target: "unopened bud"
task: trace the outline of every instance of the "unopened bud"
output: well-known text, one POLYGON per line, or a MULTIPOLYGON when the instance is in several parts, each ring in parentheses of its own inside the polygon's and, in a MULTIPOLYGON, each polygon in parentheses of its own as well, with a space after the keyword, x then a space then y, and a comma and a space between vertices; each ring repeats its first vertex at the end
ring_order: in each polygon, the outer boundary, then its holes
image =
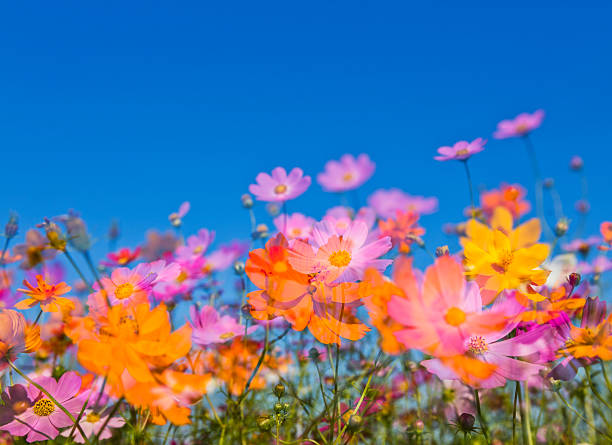
POLYGON ((283 410, 283 404, 279 403, 281 402, 276 402, 274 405, 274 411, 276 414, 280 414, 283 410))
POLYGON ((258 225, 257 225, 255 233, 253 234, 253 238, 256 239, 267 238, 269 235, 269 230, 266 224, 260 224, 258 225))
POLYGON ((314 347, 311 347, 309 351, 309 358, 314 361, 318 361, 320 356, 320 354, 318 350, 314 347))
POLYGON ((551 384, 551 388, 554 392, 558 392, 561 388, 562 384, 561 380, 555 379, 551 377, 549 380, 550 386, 551 384))
POLYGON ((556 224, 554 230, 557 237, 561 237, 565 235, 569 229, 569 220, 566 218, 560 218, 556 224))
POLYGON ((117 220, 113 220, 109 228, 108 233, 108 237, 110 241, 114 241, 118 239, 120 235, 120 230, 119 223, 117 220))
POLYGON ((285 386, 281 383, 279 383, 274 387, 273 392, 279 399, 282 398, 285 392, 285 386))
POLYGON ((234 270, 234 272, 238 275, 243 275, 245 271, 245 263, 241 261, 236 261, 233 266, 234 270))
POLYGON ((443 245, 445 246, 440 246, 436 248, 435 253, 436 257, 446 256, 449 255, 449 249, 447 245, 443 245))
POLYGON ((545 178, 543 182, 543 187, 546 189, 550 189, 554 187, 554 179, 552 178, 545 178))
POLYGON ((581 157, 576 155, 571 158, 570 163, 570 169, 574 171, 580 171, 583 167, 584 163, 582 158, 581 157))
POLYGON ((259 428, 263 431, 269 431, 272 427, 274 423, 273 419, 269 416, 266 416, 262 415, 257 418, 257 424, 259 428))
POLYGON ((475 417, 472 414, 468 413, 462 413, 457 419, 457 424, 461 431, 465 432, 469 432, 473 430, 474 425, 475 421, 475 417))
POLYGON ((415 423, 415 428, 418 432, 422 432, 424 431, 425 425, 423 421, 421 420, 417 420, 415 423))
POLYGON ((570 273, 567 280, 571 287, 573 288, 579 285, 581 281, 581 276, 579 273, 573 272, 574 273, 570 273))
POLYGON ((363 425, 363 417, 357 414, 353 414, 349 419, 348 424, 348 429, 349 429, 353 432, 355 432, 359 430, 363 425))
POLYGON ((585 200, 580 199, 582 200, 578 200, 575 204, 575 208, 579 213, 586 214, 590 209, 590 204, 585 200))
POLYGON ((241 196, 241 200, 242 206, 246 209, 250 209, 252 208, 254 204, 252 196, 250 194, 246 193, 241 196))
POLYGON ((269 215, 273 217, 277 216, 280 212, 280 208, 278 204, 274 203, 269 203, 266 205, 266 209, 269 215))
POLYGON ((18 217, 16 213, 11 212, 9 219, 6 225, 5 224, 5 229, 4 234, 7 239, 10 239, 16 236, 18 231, 18 217))

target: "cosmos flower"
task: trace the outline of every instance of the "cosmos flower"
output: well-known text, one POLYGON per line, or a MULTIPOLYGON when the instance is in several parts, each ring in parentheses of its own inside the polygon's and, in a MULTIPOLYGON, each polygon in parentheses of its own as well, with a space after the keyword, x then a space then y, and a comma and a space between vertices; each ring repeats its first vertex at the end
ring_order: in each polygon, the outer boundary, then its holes
POLYGON ((228 244, 222 245, 216 250, 212 252, 205 257, 205 263, 204 268, 208 273, 213 272, 217 272, 225 270, 234 264, 236 261, 247 253, 249 249, 249 243, 244 241, 234 240, 228 244))
POLYGON ((133 250, 127 248, 123 248, 116 252, 112 252, 107 255, 108 260, 101 263, 108 267, 122 267, 126 266, 136 260, 139 256, 142 248, 138 247, 133 250))
POLYGON ((502 206, 511 212, 513 218, 518 219, 529 211, 531 207, 530 203, 524 199, 526 195, 526 190, 521 186, 517 184, 508 184, 502 183, 499 189, 494 189, 487 191, 483 191, 480 196, 480 202, 481 210, 487 218, 491 218, 496 208, 502 206))
POLYGON ((70 299, 61 296, 71 291, 71 287, 64 282, 60 282, 56 284, 50 284, 45 281, 41 275, 36 275, 37 286, 35 287, 26 280, 22 281, 26 289, 21 288, 16 290, 23 293, 29 297, 18 302, 15 306, 18 309, 28 309, 40 304, 40 309, 45 312, 59 312, 57 311, 68 312, 74 308, 74 304, 70 299))
POLYGON ((513 229, 513 220, 509 211, 503 207, 498 207, 494 213, 489 227, 474 219, 469 220, 466 227, 466 236, 460 240, 464 250, 466 269, 466 274, 476 280, 481 288, 485 304, 492 302, 500 292, 506 289, 515 289, 524 284, 542 285, 546 282, 549 272, 538 268, 549 255, 549 245, 542 243, 537 243, 541 233, 540 221, 534 218, 513 229))
POLYGON ((607 257, 603 255, 598 255, 591 263, 583 262, 579 263, 577 267, 577 272, 586 275, 595 274, 595 275, 603 273, 612 270, 612 261, 607 257))
POLYGON ((208 248, 212 243, 215 237, 215 233, 206 229, 200 229, 196 235, 188 236, 186 245, 178 246, 176 249, 175 253, 177 260, 185 260, 192 259, 197 257, 204 256, 208 248))
MULTIPOLYGON (((219 315, 213 306, 203 306, 198 313, 196 306, 191 306, 190 311, 191 320, 189 322, 192 328, 192 342, 200 346, 205 346, 216 343, 223 343, 235 337, 244 335, 245 333, 245 327, 239 323, 232 317, 228 315, 219 316, 219 315)), ((247 335, 251 333, 259 326, 252 326, 246 330, 247 335)))
POLYGON ((443 146, 438 149, 439 156, 435 156, 434 159, 440 161, 457 160, 464 161, 470 158, 471 156, 484 150, 484 146, 487 142, 481 138, 477 138, 471 142, 464 141, 460 141, 451 146, 443 146))
POLYGON ((47 241, 43 235, 37 230, 31 229, 26 232, 25 244, 16 245, 13 250, 16 255, 20 255, 23 259, 21 264, 21 268, 26 269, 30 269, 46 261, 53 259, 56 254, 56 250, 49 248, 47 241))
MULTIPOLYGON (((83 414, 79 422, 80 427, 88 439, 91 439, 97 437, 101 440, 112 438, 112 433, 111 428, 120 428, 125 424, 125 420, 120 416, 108 418, 110 413, 99 413, 91 409, 86 409, 83 414)), ((62 437, 72 437, 73 440, 78 443, 86 443, 85 439, 77 429, 74 429, 74 434, 71 436, 72 428, 68 428, 61 433, 62 437)))
POLYGON ((170 231, 168 231, 162 234, 155 230, 149 230, 146 235, 146 241, 142 247, 141 250, 142 257, 147 261, 153 261, 168 257, 172 255, 176 248, 180 245, 180 241, 174 233, 170 231))
POLYGON ((432 197, 412 196, 398 189, 391 189, 387 190, 381 189, 373 193, 368 199, 368 204, 376 213, 381 218, 391 218, 395 217, 397 211, 412 211, 420 215, 433 213, 437 211, 438 207, 438 198, 432 197))
POLYGON ((330 192, 342 192, 355 189, 364 184, 373 174, 375 170, 375 165, 366 154, 361 154, 356 158, 349 154, 344 154, 339 161, 331 160, 327 162, 323 172, 317 175, 317 180, 324 190, 330 192))
POLYGON ((8 361, 14 361, 19 353, 35 351, 40 345, 40 326, 30 327, 22 314, 16 311, 7 309, 0 309, 0 371, 4 369, 8 366, 8 361))
POLYGON ((608 244, 612 244, 612 222, 607 221, 600 224, 600 231, 601 235, 606 243, 608 244))
POLYGON ((570 242, 561 244, 561 248, 565 251, 570 252, 579 252, 583 257, 587 256, 592 247, 596 246, 602 242, 602 239, 598 236, 591 236, 584 239, 575 239, 570 242))
POLYGON ((419 214, 408 212, 397 211, 397 217, 379 221, 380 236, 388 236, 391 238, 393 247, 397 247, 400 253, 406 254, 410 252, 410 246, 415 240, 425 234, 425 229, 419 226, 418 227, 419 214))
POLYGON ((305 192, 311 184, 311 177, 303 175, 303 171, 299 168, 293 168, 288 175, 285 169, 281 167, 276 167, 269 176, 267 173, 259 173, 256 178, 256 184, 249 185, 249 190, 259 201, 278 202, 284 202, 296 198, 305 192))
MULTIPOLYGON (((21 413, 15 415, 13 420, 0 428, 16 436, 26 436, 26 442, 40 441, 57 437, 61 428, 72 426, 74 422, 60 408, 34 385, 29 384, 26 389, 29 407, 21 413)), ((85 400, 77 396, 81 388, 81 378, 73 371, 65 373, 58 381, 51 377, 40 377, 34 380, 38 384, 44 388, 51 396, 76 418, 85 400)))
POLYGON ((392 261, 378 258, 391 250, 391 238, 383 237, 378 240, 364 245, 368 234, 367 226, 363 221, 355 220, 342 235, 338 235, 334 226, 325 221, 314 225, 311 245, 297 239, 289 252, 289 262, 296 271, 307 274, 315 274, 327 283, 333 283, 352 282, 360 279, 367 268, 372 267, 382 272, 392 261))
POLYGON ((360 220, 367 224, 369 232, 368 241, 377 238, 377 234, 372 230, 376 220, 376 215, 373 209, 369 207, 362 207, 355 213, 353 209, 343 206, 336 206, 327 210, 321 221, 325 221, 335 228, 336 233, 341 236, 349 227, 353 221, 360 220))
POLYGON ((503 120, 498 123, 496 132, 494 134, 495 139, 501 139, 524 136, 536 129, 541 125, 545 114, 543 110, 538 110, 531 114, 527 113, 521 113, 513 119, 507 120, 503 120))
POLYGON ((310 238, 315 220, 300 213, 293 213, 289 215, 282 214, 276 217, 273 222, 277 230, 283 234, 288 239, 294 239, 298 238, 308 240, 310 238))

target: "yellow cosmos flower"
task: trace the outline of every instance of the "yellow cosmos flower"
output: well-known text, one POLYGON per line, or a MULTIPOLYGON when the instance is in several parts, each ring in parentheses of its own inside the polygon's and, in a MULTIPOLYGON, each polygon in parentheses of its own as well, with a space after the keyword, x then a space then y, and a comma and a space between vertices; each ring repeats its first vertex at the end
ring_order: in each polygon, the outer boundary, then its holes
POLYGON ((516 289, 526 284, 543 285, 550 272, 538 268, 549 255, 549 245, 538 242, 541 232, 540 220, 534 218, 515 228, 513 226, 513 219, 511 214, 505 207, 496 207, 489 227, 474 219, 470 220, 466 226, 466 236, 460 240, 464 250, 466 274, 476 280, 481 288, 484 305, 492 302, 500 292, 506 289, 516 289))

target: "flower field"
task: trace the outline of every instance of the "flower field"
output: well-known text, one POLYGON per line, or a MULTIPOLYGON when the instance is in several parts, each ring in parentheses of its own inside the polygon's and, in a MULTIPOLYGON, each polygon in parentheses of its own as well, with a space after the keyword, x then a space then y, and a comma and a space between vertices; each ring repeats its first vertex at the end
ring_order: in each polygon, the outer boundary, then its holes
MULTIPOLYGON (((464 169, 466 184, 456 187, 456 199, 465 203, 465 212, 444 228, 452 246, 430 246, 427 234, 440 229, 423 225, 421 217, 438 211, 437 197, 414 196, 397 189, 379 189, 360 202, 355 192, 376 173, 375 155, 349 154, 328 162, 313 178, 299 168, 274 167, 255 176, 243 196, 232 197, 243 209, 245 231, 228 244, 216 240, 213 226, 186 234, 182 223, 191 217, 189 201, 168 215, 167 232, 148 231, 141 245, 123 246, 117 224, 108 229, 106 257, 95 258, 91 246, 106 235, 89 233, 86 223, 76 211, 41 219, 37 227, 21 227, 17 213, 11 213, 4 229, 0 265, 0 444, 262 444, 307 445, 398 444, 612 444, 612 318, 604 295, 606 272, 612 268, 612 221, 598 221, 600 233, 583 233, 581 221, 590 210, 586 195, 574 205, 574 222, 565 212, 553 180, 542 176, 535 136, 545 117, 542 109, 499 122, 491 137, 459 142, 432 151, 436 169, 464 169), (496 189, 476 190, 470 170, 470 158, 487 156, 487 146, 499 139, 513 139, 516 153, 533 172, 533 184, 510 184, 502 181, 496 189), (286 204, 304 193, 335 193, 339 202, 322 216, 286 204), (416 255, 427 258, 426 267, 417 267, 416 255)), ((587 184, 582 158, 569 158, 567 175, 587 184)))

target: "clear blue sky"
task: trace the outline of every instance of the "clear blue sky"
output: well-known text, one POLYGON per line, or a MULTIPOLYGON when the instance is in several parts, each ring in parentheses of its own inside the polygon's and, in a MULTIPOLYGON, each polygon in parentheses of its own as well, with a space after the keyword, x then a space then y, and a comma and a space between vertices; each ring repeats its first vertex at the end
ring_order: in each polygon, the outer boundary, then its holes
MULTIPOLYGON (((432 160, 438 146, 481 136, 490 139, 487 149, 472 160, 474 182, 492 187, 502 180, 526 183, 533 198, 532 175, 524 149, 519 140, 495 141, 490 137, 498 120, 543 107, 548 112, 544 125, 533 137, 544 173, 555 178, 568 210, 579 196, 578 179, 569 175, 567 165, 573 153, 585 157, 593 208, 588 229, 593 233, 601 220, 612 217, 610 198, 612 66, 611 6, 609 2, 532 2, 460 2, 350 1, 96 2, 5 2, 0 19, 1 146, 0 209, 19 211, 23 228, 72 208, 81 211, 94 235, 101 238, 113 216, 121 220, 125 244, 137 244, 148 227, 166 228, 168 215, 184 200, 192 201, 192 211, 185 224, 188 232, 204 226, 217 230, 220 240, 246 235, 249 221, 238 200, 257 173, 278 166, 299 166, 314 177, 327 160, 345 153, 369 153, 378 166, 374 178, 359 192, 363 198, 378 187, 399 187, 410 193, 439 196, 440 213, 424 218, 430 245, 446 242, 439 230, 445 221, 457 221, 468 202, 462 166, 432 160)), ((338 200, 315 185, 302 197, 290 203, 290 208, 319 216, 338 200)))

